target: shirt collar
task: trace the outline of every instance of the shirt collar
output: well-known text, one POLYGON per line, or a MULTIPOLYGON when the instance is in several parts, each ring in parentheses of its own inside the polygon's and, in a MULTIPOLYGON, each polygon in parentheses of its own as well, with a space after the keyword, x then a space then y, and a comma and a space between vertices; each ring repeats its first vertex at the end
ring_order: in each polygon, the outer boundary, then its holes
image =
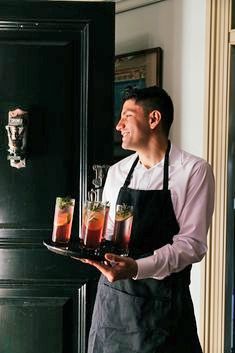
MULTIPOLYGON (((181 154, 179 149, 173 144, 171 144, 171 146, 169 154, 169 165, 170 167, 178 164, 182 164, 181 158, 181 154)), ((164 165, 164 157, 161 161, 154 165, 151 169, 158 166, 159 167, 163 167, 164 165)), ((139 168, 144 168, 142 164, 141 164, 139 160, 136 167, 139 168)), ((137 156, 136 152, 134 155, 137 156)))
POLYGON ((182 155, 181 150, 177 148, 174 144, 171 144, 171 147, 169 157, 169 165, 172 166, 179 164, 182 164, 182 155))

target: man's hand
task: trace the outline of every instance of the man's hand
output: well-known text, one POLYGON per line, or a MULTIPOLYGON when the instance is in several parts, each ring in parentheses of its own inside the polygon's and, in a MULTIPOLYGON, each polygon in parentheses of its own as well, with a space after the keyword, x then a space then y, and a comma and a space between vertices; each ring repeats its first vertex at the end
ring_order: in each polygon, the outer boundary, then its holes
POLYGON ((106 255, 105 253, 105 263, 103 263, 96 261, 88 259, 81 259, 81 261, 87 264, 91 265, 95 267, 107 278, 109 282, 113 282, 117 280, 124 279, 130 279, 136 276, 138 268, 135 260, 129 257, 119 256, 111 253, 107 253, 106 255))

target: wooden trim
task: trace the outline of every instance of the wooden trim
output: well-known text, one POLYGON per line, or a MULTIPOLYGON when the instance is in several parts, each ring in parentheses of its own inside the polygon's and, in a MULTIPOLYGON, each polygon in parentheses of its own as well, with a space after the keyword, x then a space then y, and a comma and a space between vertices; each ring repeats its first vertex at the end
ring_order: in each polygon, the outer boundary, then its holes
POLYGON ((116 5, 116 13, 126 12, 127 11, 136 9, 142 7, 146 6, 159 2, 166 1, 164 0, 117 0, 115 1, 116 5))
POLYGON ((77 311, 76 316, 77 314, 78 329, 77 331, 79 346, 78 348, 80 348, 79 352, 81 352, 81 353, 86 351, 86 342, 85 338, 87 333, 86 331, 86 327, 87 319, 86 310, 87 288, 87 284, 85 284, 77 290, 77 298, 76 296, 77 301, 76 305, 77 311))
POLYGON ((83 29, 81 36, 81 74, 82 72, 81 81, 81 95, 80 100, 81 104, 80 109, 80 155, 80 174, 79 189, 79 229, 81 229, 82 215, 82 206, 86 197, 87 193, 88 167, 88 108, 89 96, 88 92, 89 72, 89 56, 90 34, 90 25, 86 24, 83 29))
POLYGON ((235 30, 231 30, 229 36, 229 41, 231 45, 235 45, 235 30))
POLYGON ((215 201, 215 210, 212 224, 209 235, 208 253, 205 260, 204 287, 204 294, 202 311, 203 323, 202 321, 203 334, 202 338, 203 350, 206 353, 220 353, 224 352, 225 302, 225 276, 226 254, 227 189, 228 129, 228 88, 229 48, 230 0, 207 0, 208 45, 207 60, 206 114, 207 126, 206 157, 213 168, 216 182, 215 201))

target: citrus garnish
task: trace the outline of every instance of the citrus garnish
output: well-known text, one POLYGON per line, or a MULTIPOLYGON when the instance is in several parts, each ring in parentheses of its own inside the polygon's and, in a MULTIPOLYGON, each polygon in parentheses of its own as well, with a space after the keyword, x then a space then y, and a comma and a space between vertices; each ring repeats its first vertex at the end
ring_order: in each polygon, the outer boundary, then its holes
POLYGON ((56 226, 62 226, 67 224, 68 222, 69 224, 68 219, 69 214, 67 213, 61 213, 58 215, 58 219, 56 221, 56 226))

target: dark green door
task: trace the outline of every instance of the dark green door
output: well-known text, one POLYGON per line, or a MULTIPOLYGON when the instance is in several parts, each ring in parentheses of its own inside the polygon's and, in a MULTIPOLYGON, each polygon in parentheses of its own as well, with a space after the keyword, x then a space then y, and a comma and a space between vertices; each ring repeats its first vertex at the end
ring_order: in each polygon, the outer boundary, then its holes
POLYGON ((112 130, 114 31, 114 3, 65 2, 61 1, 23 2, 1 1, 0 6, 0 188, 0 353, 85 353, 88 331, 95 292, 97 273, 83 264, 71 259, 51 253, 42 245, 42 241, 51 239, 54 208, 56 196, 72 195, 76 200, 73 229, 73 237, 78 236, 81 203, 91 185, 93 164, 108 164, 111 160, 112 130), (8 121, 8 111, 19 107, 29 112, 29 122, 26 167, 21 169, 12 168, 7 158, 8 141, 5 127, 8 121))

